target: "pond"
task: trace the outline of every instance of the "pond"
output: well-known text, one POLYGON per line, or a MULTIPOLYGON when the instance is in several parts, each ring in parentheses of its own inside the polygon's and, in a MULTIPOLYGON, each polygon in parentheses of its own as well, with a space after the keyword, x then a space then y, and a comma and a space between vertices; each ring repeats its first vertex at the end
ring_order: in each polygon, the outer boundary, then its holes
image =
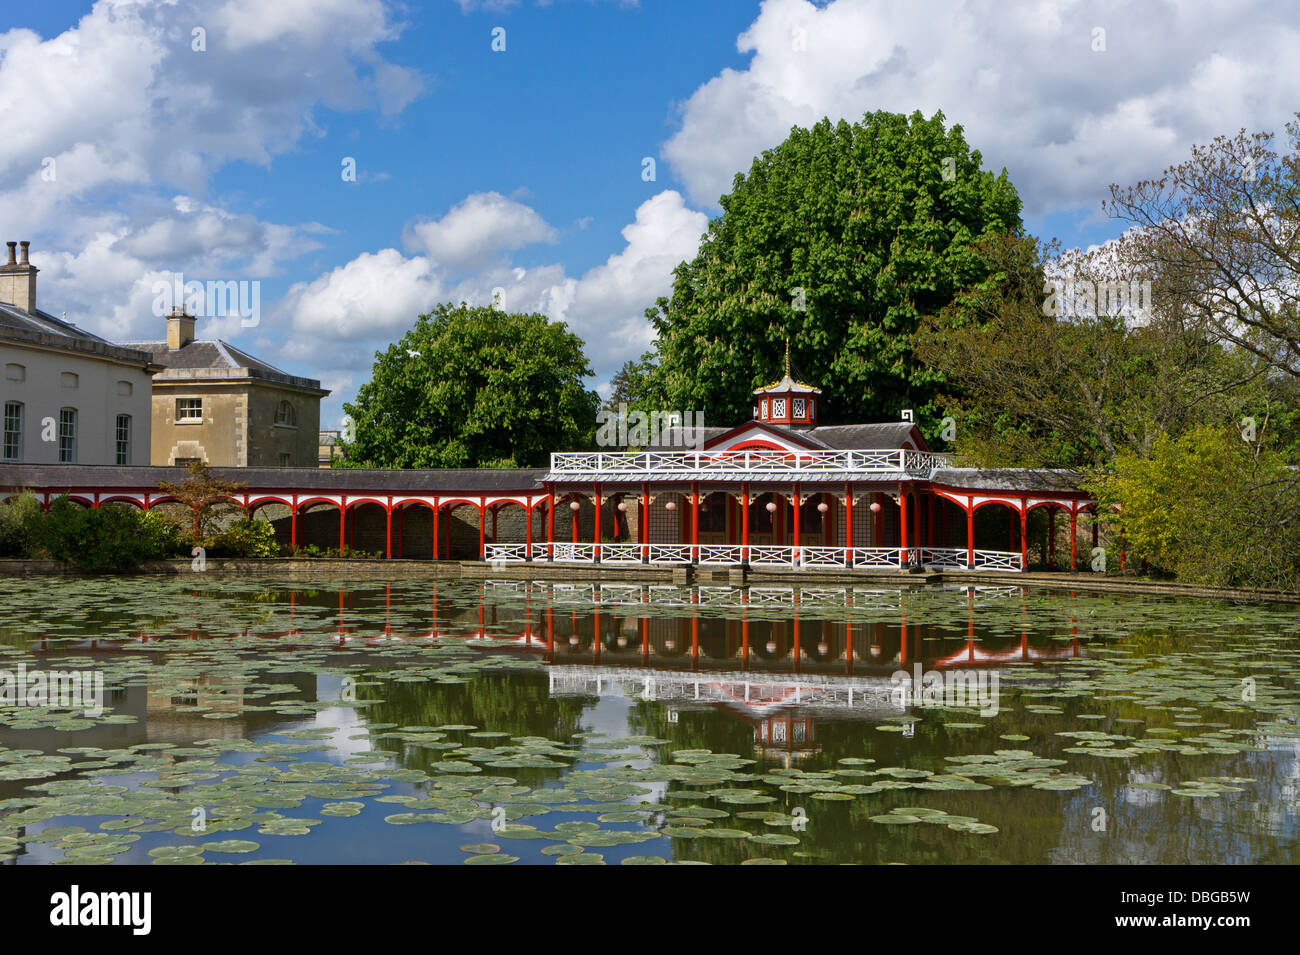
POLYGON ((10 579, 0 622, 0 864, 427 863, 441 864, 1300 863, 1300 616, 1293 607, 1000 587, 711 587, 507 581, 302 582, 199 576, 178 578, 10 579))

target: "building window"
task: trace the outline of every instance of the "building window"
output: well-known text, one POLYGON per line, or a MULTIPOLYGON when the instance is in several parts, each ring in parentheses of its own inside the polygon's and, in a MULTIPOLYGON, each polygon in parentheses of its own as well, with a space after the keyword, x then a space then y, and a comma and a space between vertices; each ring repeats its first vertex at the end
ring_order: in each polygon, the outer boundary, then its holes
POLYGON ((175 421, 180 422, 201 422, 203 418, 202 403, 202 398, 177 398, 176 403, 176 414, 175 421))
POLYGON ((786 399, 782 398, 772 400, 772 419, 784 419, 786 416, 786 399))
POLYGON ((76 463, 77 423, 77 410, 73 408, 62 408, 60 412, 59 427, 59 463, 76 463))
POLYGON ((276 425, 296 426, 296 411, 293 405, 287 400, 282 400, 277 407, 275 418, 276 425))
POLYGON ((3 455, 5 461, 17 462, 22 460, 22 447, 23 413, 24 407, 21 402, 11 401, 4 404, 4 436, 3 455))
POLYGON ((174 459, 173 465, 179 467, 187 467, 192 464, 202 463, 202 458, 178 457, 174 459))
POLYGON ((124 380, 119 380, 117 383, 117 394, 121 396, 131 396, 133 393, 133 385, 130 381, 124 380))
POLYGON ((281 452, 279 455, 279 467, 292 467, 292 457, 291 453, 285 452, 281 452))
POLYGON ((807 417, 806 406, 806 399, 796 398, 793 401, 793 417, 802 420, 807 417))
POLYGON ((5 367, 5 375, 7 380, 18 382, 25 382, 25 366, 18 363, 8 363, 5 367))
POLYGON ((63 388, 76 389, 79 385, 79 378, 78 374, 70 372, 65 372, 61 374, 61 384, 63 388))
POLYGON ((116 465, 130 465, 131 415, 120 414, 116 416, 116 465))

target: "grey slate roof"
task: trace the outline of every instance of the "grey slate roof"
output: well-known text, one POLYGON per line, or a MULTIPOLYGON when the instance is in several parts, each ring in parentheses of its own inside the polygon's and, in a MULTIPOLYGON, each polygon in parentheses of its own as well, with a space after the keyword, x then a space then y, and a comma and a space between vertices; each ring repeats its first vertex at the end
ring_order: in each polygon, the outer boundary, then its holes
POLYGON ((1015 469, 1009 468, 987 469, 963 468, 938 468, 933 471, 931 479, 934 483, 954 487, 987 490, 1059 491, 1075 491, 1082 476, 1078 471, 1060 469, 1015 469))
MULTIPOLYGON (((296 488, 300 490, 398 492, 405 494, 520 491, 535 490, 544 471, 540 469, 460 469, 416 470, 293 468, 213 468, 212 473, 224 480, 242 482, 250 489, 296 488)), ((0 464, 0 489, 96 487, 107 489, 153 487, 161 480, 176 483, 182 482, 189 472, 184 467, 0 464)))
POLYGON ((0 341, 49 347, 87 355, 98 355, 145 366, 153 361, 151 354, 141 349, 115 344, 38 309, 33 313, 5 303, 0 303, 0 341))
POLYGON ((225 377, 254 378, 277 382, 303 388, 320 389, 320 381, 295 376, 250 355, 230 343, 220 340, 194 340, 177 349, 170 349, 166 342, 133 342, 126 345, 147 353, 166 370, 156 377, 157 384, 175 380, 208 380, 225 377))

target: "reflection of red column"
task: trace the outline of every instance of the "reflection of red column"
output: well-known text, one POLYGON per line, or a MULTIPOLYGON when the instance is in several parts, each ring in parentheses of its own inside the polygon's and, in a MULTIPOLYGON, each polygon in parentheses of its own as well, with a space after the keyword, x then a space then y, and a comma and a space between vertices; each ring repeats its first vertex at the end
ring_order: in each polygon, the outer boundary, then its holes
POLYGON ((742 650, 742 668, 747 668, 749 660, 749 622, 747 612, 742 610, 741 626, 742 650))
POLYGON ((649 617, 642 617, 640 621, 642 652, 643 658, 648 658, 649 652, 649 617))
POLYGON ((553 608, 548 605, 546 612, 546 638, 547 652, 548 656, 554 653, 554 625, 553 608))

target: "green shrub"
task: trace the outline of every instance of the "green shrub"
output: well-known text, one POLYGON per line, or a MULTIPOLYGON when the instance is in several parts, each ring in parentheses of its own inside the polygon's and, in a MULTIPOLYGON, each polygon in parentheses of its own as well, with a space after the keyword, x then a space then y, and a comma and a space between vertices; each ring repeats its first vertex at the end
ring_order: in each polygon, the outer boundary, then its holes
POLYGON ((19 558, 31 556, 34 548, 37 525, 44 519, 42 508, 35 496, 27 491, 17 496, 0 503, 0 557, 14 557, 19 558))
POLYGON ((36 524, 35 545, 52 559, 68 562, 81 569, 96 571, 128 570, 156 556, 155 543, 145 531, 144 514, 127 506, 105 506, 98 509, 87 509, 74 504, 64 496, 52 502, 49 513, 36 524))
POLYGON ((280 550, 273 525, 265 520, 241 519, 224 530, 206 539, 204 545, 208 556, 219 557, 264 558, 279 556, 280 550))

